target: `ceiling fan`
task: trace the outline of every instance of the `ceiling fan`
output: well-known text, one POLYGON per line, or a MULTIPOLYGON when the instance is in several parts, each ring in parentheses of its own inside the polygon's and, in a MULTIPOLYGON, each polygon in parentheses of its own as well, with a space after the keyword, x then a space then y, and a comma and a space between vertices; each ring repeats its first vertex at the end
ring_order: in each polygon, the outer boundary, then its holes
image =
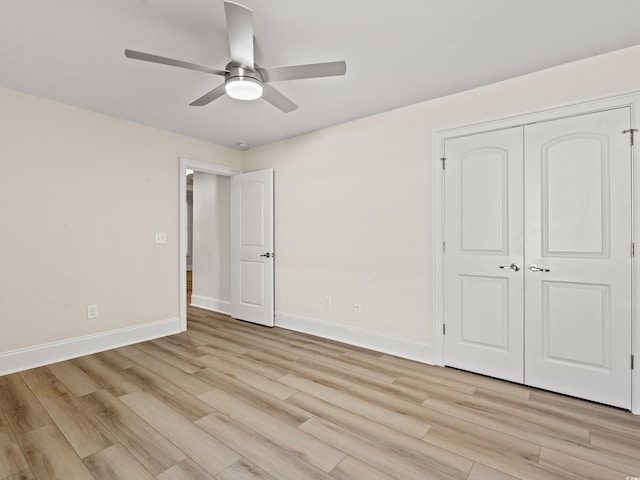
POLYGON ((129 58, 162 64, 224 76, 225 80, 223 84, 215 88, 190 104, 192 106, 204 106, 225 94, 240 100, 253 100, 261 97, 285 113, 295 110, 298 106, 267 82, 345 75, 346 71, 345 61, 270 67, 260 67, 254 63, 253 13, 251 9, 232 1, 225 1, 224 5, 229 39, 231 61, 222 70, 207 66, 155 55, 128 49, 125 50, 125 56, 129 58))

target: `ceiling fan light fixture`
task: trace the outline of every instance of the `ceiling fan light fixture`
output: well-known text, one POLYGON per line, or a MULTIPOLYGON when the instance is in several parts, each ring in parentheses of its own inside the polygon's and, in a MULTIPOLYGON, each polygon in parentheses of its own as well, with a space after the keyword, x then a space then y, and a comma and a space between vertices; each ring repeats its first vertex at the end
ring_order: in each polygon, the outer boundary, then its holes
POLYGON ((261 97, 263 92, 263 87, 258 81, 250 77, 234 77, 228 79, 225 84, 226 93, 231 97, 235 99, 248 101, 257 99, 261 97))

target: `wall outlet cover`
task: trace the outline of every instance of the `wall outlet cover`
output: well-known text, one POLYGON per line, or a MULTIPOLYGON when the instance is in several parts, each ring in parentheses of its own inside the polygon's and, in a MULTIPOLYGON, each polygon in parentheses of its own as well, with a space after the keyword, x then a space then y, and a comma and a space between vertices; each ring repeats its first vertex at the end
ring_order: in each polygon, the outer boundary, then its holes
POLYGON ((332 300, 330 296, 325 296, 324 301, 324 308, 327 309, 331 309, 332 305, 332 300))
POLYGON ((98 317, 98 306, 96 305, 89 305, 87 308, 87 319, 93 319, 98 317))

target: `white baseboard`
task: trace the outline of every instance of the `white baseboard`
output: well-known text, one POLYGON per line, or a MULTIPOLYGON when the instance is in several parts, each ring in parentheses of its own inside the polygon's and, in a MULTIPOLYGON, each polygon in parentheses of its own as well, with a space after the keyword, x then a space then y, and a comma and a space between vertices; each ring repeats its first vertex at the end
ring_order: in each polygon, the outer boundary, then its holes
POLYGON ((275 322, 276 326, 333 340, 424 363, 433 364, 433 344, 422 343, 373 331, 343 325, 316 319, 276 312, 275 322))
POLYGON ((89 335, 7 352, 0 353, 0 376, 62 361, 98 352, 178 333, 180 332, 178 317, 170 319, 89 335))
POLYGON ((221 300, 199 295, 191 295, 191 305, 196 307, 221 313, 229 315, 231 311, 231 305, 230 301, 221 300))

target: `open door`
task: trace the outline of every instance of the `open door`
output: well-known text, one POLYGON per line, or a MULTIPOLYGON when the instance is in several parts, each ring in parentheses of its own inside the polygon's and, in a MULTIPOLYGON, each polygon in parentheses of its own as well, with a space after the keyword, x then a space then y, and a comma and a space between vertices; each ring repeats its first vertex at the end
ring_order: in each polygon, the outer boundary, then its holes
POLYGON ((273 209, 273 169, 268 169, 231 176, 231 315, 235 318, 267 326, 274 326, 274 260, 273 209))

